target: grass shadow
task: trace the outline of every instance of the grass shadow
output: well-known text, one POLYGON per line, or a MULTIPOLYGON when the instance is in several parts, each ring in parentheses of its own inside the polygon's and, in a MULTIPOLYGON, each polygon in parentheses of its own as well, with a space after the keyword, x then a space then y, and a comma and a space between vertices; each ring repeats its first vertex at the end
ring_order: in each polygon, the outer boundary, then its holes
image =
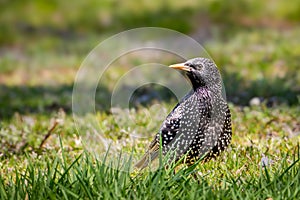
MULTIPOLYGON (((0 108, 0 119, 10 119, 16 112, 22 114, 35 114, 40 113, 47 114, 62 108, 67 114, 71 114, 72 110, 72 100, 73 84, 53 86, 10 86, 2 84, 0 87, 0 108)), ((248 105, 250 100, 254 97, 259 97, 262 101, 266 101, 267 105, 272 106, 280 104, 295 105, 299 104, 299 99, 300 92, 298 87, 293 85, 293 74, 290 74, 284 78, 268 80, 269 79, 263 79, 252 81, 245 80, 237 73, 233 73, 223 72, 222 74, 228 101, 234 104, 243 106, 248 105)), ((146 85, 137 89, 133 94, 129 102, 128 108, 137 108, 141 106, 146 107, 158 102, 176 102, 177 100, 174 94, 169 89, 159 85, 146 85)), ((110 112, 111 102, 111 91, 105 86, 97 87, 95 103, 97 112, 98 111, 110 112)))
POLYGON ((255 97, 259 97, 260 101, 264 101, 268 106, 273 106, 281 104, 294 105, 300 104, 299 103, 300 89, 296 87, 293 82, 297 82, 295 80, 294 74, 291 73, 286 76, 282 78, 272 79, 266 79, 266 78, 248 81, 241 77, 238 73, 234 72, 229 73, 225 71, 222 74, 227 96, 227 100, 233 104, 242 106, 249 105, 250 100, 255 97))

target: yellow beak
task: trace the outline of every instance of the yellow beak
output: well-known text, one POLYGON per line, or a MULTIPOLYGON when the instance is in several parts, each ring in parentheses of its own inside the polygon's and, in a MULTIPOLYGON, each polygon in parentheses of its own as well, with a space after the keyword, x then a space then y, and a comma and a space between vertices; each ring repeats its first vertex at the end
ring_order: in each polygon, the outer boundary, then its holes
POLYGON ((180 63, 178 64, 174 64, 169 66, 170 68, 182 70, 186 71, 190 71, 190 68, 189 67, 184 65, 184 63, 180 63))

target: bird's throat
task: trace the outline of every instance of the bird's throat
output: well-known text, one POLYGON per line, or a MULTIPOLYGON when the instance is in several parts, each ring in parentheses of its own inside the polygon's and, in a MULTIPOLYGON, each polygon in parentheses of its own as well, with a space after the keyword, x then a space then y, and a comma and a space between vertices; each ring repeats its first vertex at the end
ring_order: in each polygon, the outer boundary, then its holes
POLYGON ((188 77, 192 85, 194 91, 198 90, 198 88, 202 88, 206 87, 206 83, 198 77, 195 77, 194 74, 187 74, 188 77))

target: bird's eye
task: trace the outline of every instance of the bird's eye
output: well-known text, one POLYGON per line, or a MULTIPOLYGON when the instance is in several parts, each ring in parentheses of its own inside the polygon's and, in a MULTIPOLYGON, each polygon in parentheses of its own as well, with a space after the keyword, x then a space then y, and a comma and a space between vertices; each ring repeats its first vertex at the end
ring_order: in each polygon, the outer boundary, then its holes
POLYGON ((200 63, 198 66, 199 69, 202 69, 203 67, 202 63, 201 65, 200 63))

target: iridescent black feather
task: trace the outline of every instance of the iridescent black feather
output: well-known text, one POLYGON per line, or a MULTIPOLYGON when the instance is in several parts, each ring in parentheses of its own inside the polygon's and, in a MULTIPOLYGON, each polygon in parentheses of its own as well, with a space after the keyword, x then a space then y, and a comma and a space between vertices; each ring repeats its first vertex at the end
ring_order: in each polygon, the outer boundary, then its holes
POLYGON ((194 58, 182 64, 169 66, 173 68, 184 70, 192 85, 193 89, 177 104, 164 121, 158 133, 150 145, 147 151, 140 161, 135 166, 139 168, 144 168, 153 160, 158 156, 160 146, 163 146, 162 151, 164 155, 168 152, 173 152, 176 161, 186 154, 187 156, 185 162, 190 165, 205 155, 205 160, 208 160, 219 155, 230 143, 232 134, 230 110, 222 94, 222 82, 220 74, 215 64, 210 59, 204 58, 194 58), (160 145, 160 137, 163 144, 160 145))

